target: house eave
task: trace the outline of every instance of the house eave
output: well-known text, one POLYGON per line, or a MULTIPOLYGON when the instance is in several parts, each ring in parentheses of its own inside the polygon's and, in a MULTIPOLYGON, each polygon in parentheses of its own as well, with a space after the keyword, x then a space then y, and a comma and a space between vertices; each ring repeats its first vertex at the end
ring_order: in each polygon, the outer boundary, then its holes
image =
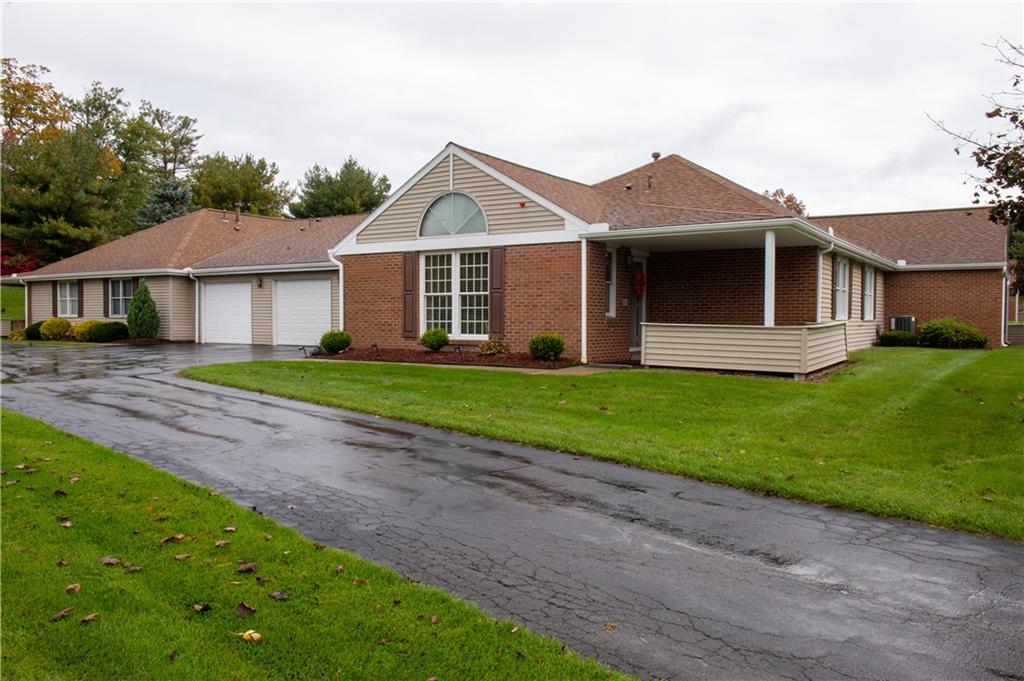
POLYGON ((66 273, 54 274, 27 274, 19 276, 19 280, 30 281, 44 281, 127 277, 142 277, 152 275, 188 276, 186 269, 164 268, 151 268, 149 269, 134 269, 66 273))
POLYGON ((201 268, 197 267, 190 269, 195 276, 206 276, 236 274, 253 274, 316 271, 332 271, 336 267, 330 262, 325 261, 321 262, 276 264, 232 266, 220 267, 201 268))

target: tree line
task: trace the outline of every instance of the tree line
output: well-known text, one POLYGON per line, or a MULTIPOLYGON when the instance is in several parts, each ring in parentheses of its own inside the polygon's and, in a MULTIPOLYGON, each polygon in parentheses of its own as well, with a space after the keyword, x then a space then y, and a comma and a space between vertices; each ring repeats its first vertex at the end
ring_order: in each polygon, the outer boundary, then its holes
POLYGON ((318 217, 371 211, 383 202, 391 190, 389 178, 362 166, 351 156, 336 170, 317 164, 308 169, 295 190, 279 178, 278 165, 254 154, 197 153, 201 135, 197 119, 161 108, 145 100, 134 107, 121 89, 94 82, 80 98, 68 96, 47 80, 48 68, 38 65, 23 65, 13 58, 2 58, 3 127, 0 142, 0 249, 0 265, 4 274, 27 271, 201 208, 232 209, 268 216, 318 217))

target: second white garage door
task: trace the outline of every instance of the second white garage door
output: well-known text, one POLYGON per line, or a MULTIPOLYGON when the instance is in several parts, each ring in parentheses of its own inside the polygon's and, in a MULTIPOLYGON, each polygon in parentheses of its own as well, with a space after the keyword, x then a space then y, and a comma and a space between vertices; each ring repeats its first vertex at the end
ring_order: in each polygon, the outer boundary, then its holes
POLYGON ((203 341, 211 343, 231 343, 248 344, 252 342, 251 314, 252 308, 251 286, 250 282, 235 282, 231 283, 204 283, 205 303, 203 307, 204 318, 203 329, 203 341))
POLYGON ((275 343, 279 345, 318 345, 321 335, 331 328, 331 279, 313 279, 311 280, 279 280, 274 282, 275 308, 274 312, 275 334, 275 343))

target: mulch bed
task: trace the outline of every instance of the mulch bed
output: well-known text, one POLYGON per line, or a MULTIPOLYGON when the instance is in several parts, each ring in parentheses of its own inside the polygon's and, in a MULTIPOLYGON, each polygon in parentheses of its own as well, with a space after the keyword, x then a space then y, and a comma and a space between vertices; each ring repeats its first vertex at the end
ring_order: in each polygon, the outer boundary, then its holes
POLYGON ((527 353, 509 353, 501 355, 482 355, 472 349, 467 349, 461 352, 446 350, 436 352, 414 349, 396 349, 350 348, 344 352, 332 355, 324 354, 314 355, 316 359, 359 361, 378 361, 402 363, 422 363, 475 366, 488 366, 543 369, 562 369, 577 364, 575 360, 561 358, 553 361, 537 360, 527 353))

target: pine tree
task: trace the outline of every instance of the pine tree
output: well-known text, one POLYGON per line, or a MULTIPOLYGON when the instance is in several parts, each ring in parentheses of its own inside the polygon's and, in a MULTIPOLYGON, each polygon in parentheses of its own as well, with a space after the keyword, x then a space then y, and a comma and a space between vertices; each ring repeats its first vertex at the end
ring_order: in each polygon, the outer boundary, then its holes
POLYGON ((186 214, 192 210, 192 192, 187 183, 175 177, 171 176, 159 179, 155 181, 147 202, 139 212, 136 218, 136 229, 143 229, 172 219, 186 214))
POLYGON ((144 279, 140 283, 139 289, 135 293, 130 303, 127 318, 127 324, 131 338, 155 338, 159 329, 159 316, 154 302, 144 279))

